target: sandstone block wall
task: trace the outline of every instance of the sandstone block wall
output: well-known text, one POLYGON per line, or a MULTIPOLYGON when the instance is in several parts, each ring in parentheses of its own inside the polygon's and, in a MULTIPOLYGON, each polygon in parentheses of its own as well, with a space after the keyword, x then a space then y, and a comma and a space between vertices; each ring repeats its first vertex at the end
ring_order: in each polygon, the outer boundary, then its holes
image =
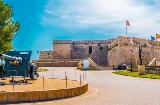
POLYGON ((56 60, 67 59, 71 59, 69 60, 76 59, 85 59, 89 57, 97 64, 100 66, 118 66, 123 64, 124 63, 128 65, 130 65, 131 61, 131 57, 130 50, 134 51, 133 52, 132 55, 132 59, 133 65, 137 65, 139 62, 139 52, 138 54, 139 48, 138 50, 140 43, 143 47, 142 56, 143 62, 145 65, 148 61, 149 62, 155 57, 159 57, 160 51, 160 47, 157 47, 155 41, 151 41, 149 40, 132 37, 123 36, 119 36, 119 37, 111 39, 105 40, 83 40, 79 41, 63 40, 54 40, 53 43, 53 51, 42 51, 40 54, 40 60, 47 60, 47 59, 51 60, 58 59, 56 60), (93 53, 89 54, 89 46, 93 47, 92 48, 92 52, 93 53))
MULTIPOLYGON (((126 45, 120 45, 122 46, 118 46, 114 48, 108 52, 108 64, 109 62, 108 66, 112 66, 113 65, 117 66, 119 65, 123 65, 124 62, 126 64, 129 65, 131 64, 131 54, 130 52, 131 48, 133 52, 132 55, 132 60, 133 66, 136 65, 138 65, 140 63, 139 58, 139 46, 137 45, 128 46, 126 45)), ((160 49, 157 49, 157 53, 154 49, 156 49, 148 46, 146 47, 142 47, 142 58, 143 64, 147 65, 148 62, 152 61, 152 59, 158 57, 159 55, 160 49)))
POLYGON ((108 62, 108 58, 107 53, 108 53, 107 48, 107 44, 99 44, 101 45, 94 44, 93 47, 93 54, 92 52, 89 56, 97 65, 102 66, 107 66, 108 62))
POLYGON ((36 63, 38 67, 77 67, 78 63, 78 61, 59 61, 57 62, 34 62, 36 63))
POLYGON ((90 57, 95 63, 99 65, 106 66, 107 64, 107 48, 106 50, 108 43, 110 43, 111 40, 107 41, 109 40, 96 40, 88 41, 90 40, 85 40, 83 41, 73 41, 72 52, 71 57, 72 55, 72 59, 87 59, 85 58, 90 57), (89 47, 92 47, 92 53, 89 54, 89 47))
POLYGON ((53 45, 54 43, 53 50, 53 59, 71 59, 71 55, 72 45, 72 41, 68 40, 64 41, 66 40, 59 41, 58 40, 54 41, 53 45))
POLYGON ((89 49, 87 45, 83 44, 74 44, 72 47, 72 59, 83 59, 87 58, 89 54, 88 55, 89 50, 87 49, 89 49))
POLYGON ((39 58, 39 60, 49 60, 53 59, 53 51, 51 50, 47 51, 40 51, 39 58))

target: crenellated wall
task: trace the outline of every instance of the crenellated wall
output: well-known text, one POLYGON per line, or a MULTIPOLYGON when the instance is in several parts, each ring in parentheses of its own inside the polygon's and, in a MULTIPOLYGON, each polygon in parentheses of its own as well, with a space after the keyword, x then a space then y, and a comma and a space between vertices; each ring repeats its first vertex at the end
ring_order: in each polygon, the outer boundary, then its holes
POLYGON ((68 59, 72 59, 70 60, 77 59, 85 59, 89 57, 98 65, 101 66, 118 66, 123 64, 124 63, 128 65, 130 64, 131 60, 131 55, 130 51, 132 50, 133 51, 132 55, 132 59, 133 65, 137 65, 139 62, 139 57, 138 53, 139 49, 139 45, 141 44, 143 49, 142 53, 143 63, 146 64, 146 63, 151 61, 154 57, 159 57, 160 52, 160 48, 156 46, 156 41, 152 41, 144 39, 137 38, 133 37, 119 36, 119 37, 111 39, 103 40, 82 40, 78 41, 66 40, 54 40, 53 43, 53 52, 52 50, 48 51, 41 51, 40 54, 39 60, 46 60, 51 61, 57 59, 55 60, 68 59), (89 54, 89 47, 92 47, 92 53, 89 54))
POLYGON ((63 59, 85 59, 89 57, 97 64, 103 66, 107 66, 107 50, 107 45, 111 43, 112 39, 108 40, 85 40, 79 41, 63 40, 54 40, 53 43, 53 49, 52 53, 51 53, 47 51, 41 51, 40 55, 39 60, 44 60, 63 59), (89 53, 89 47, 92 47, 92 53, 89 53))

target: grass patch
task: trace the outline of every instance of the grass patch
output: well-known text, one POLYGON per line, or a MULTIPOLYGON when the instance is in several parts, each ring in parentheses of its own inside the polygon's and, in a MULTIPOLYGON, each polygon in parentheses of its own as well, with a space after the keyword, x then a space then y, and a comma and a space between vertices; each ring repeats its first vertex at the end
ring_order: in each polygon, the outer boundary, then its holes
POLYGON ((142 75, 138 75, 138 72, 133 72, 123 70, 119 71, 116 71, 112 73, 121 75, 134 77, 145 78, 156 79, 160 79, 160 75, 154 74, 148 74, 142 75))
POLYGON ((38 72, 44 72, 49 70, 42 68, 38 68, 38 72))

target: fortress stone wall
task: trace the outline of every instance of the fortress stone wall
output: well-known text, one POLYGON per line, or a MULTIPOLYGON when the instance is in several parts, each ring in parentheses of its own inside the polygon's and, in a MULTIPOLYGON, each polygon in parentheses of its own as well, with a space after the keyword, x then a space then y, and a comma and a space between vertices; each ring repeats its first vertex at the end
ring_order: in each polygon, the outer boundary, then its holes
POLYGON ((40 52, 39 61, 44 61, 44 60, 48 61, 68 60, 73 60, 91 58, 97 65, 102 66, 118 66, 123 64, 124 63, 129 65, 131 61, 131 56, 130 52, 131 50, 133 51, 132 55, 132 59, 133 65, 137 65, 139 62, 139 57, 138 53, 139 49, 139 45, 142 45, 143 47, 142 55, 143 63, 146 64, 146 63, 151 61, 153 58, 158 57, 159 57, 160 52, 160 48, 156 46, 156 42, 154 41, 143 39, 133 37, 119 36, 119 37, 111 39, 105 40, 83 40, 79 41, 65 40, 54 40, 53 43, 53 52, 52 50, 48 51, 42 51, 40 52))
POLYGON ((39 56, 39 60, 52 60, 53 58, 53 51, 51 50, 47 51, 41 51, 39 56))
POLYGON ((72 50, 72 59, 87 59, 85 58, 90 57, 96 64, 100 65, 104 66, 103 65, 107 66, 107 51, 106 49, 108 42, 107 40, 93 40, 87 41, 89 40, 85 40, 83 41, 73 41, 72 50), (91 48, 91 53, 89 53, 89 48, 91 48))
POLYGON ((54 40, 53 43, 53 51, 42 51, 40 52, 39 61, 52 61, 66 59, 85 59, 89 57, 97 64, 101 66, 107 66, 107 49, 107 45, 113 40, 84 40, 80 41, 62 40, 54 40), (90 52, 89 50, 90 48, 90 52))
POLYGON ((54 41, 53 42, 53 59, 71 59, 71 55, 72 45, 72 41, 70 40, 59 40, 61 41, 56 40, 54 41))
POLYGON ((139 62, 139 45, 142 45, 142 56, 143 64, 147 64, 154 58, 155 58, 159 59, 160 51, 160 47, 156 45, 156 42, 154 41, 132 37, 133 38, 129 37, 119 37, 113 41, 110 45, 108 49, 108 66, 116 65, 115 66, 121 65, 125 63, 125 64, 130 65, 131 61, 131 57, 132 57, 132 61, 133 65, 135 65, 139 64, 140 60, 139 62), (133 51, 132 55, 131 55, 130 51, 132 50, 133 51))

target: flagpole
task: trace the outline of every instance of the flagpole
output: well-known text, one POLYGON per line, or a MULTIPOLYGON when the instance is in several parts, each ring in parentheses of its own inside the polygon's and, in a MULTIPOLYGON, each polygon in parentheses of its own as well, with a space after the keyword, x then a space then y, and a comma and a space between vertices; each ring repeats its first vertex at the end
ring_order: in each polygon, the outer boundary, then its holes
POLYGON ((126 37, 127 35, 127 23, 126 25, 126 37))
POLYGON ((157 65, 157 35, 156 37, 156 67, 157 65))

